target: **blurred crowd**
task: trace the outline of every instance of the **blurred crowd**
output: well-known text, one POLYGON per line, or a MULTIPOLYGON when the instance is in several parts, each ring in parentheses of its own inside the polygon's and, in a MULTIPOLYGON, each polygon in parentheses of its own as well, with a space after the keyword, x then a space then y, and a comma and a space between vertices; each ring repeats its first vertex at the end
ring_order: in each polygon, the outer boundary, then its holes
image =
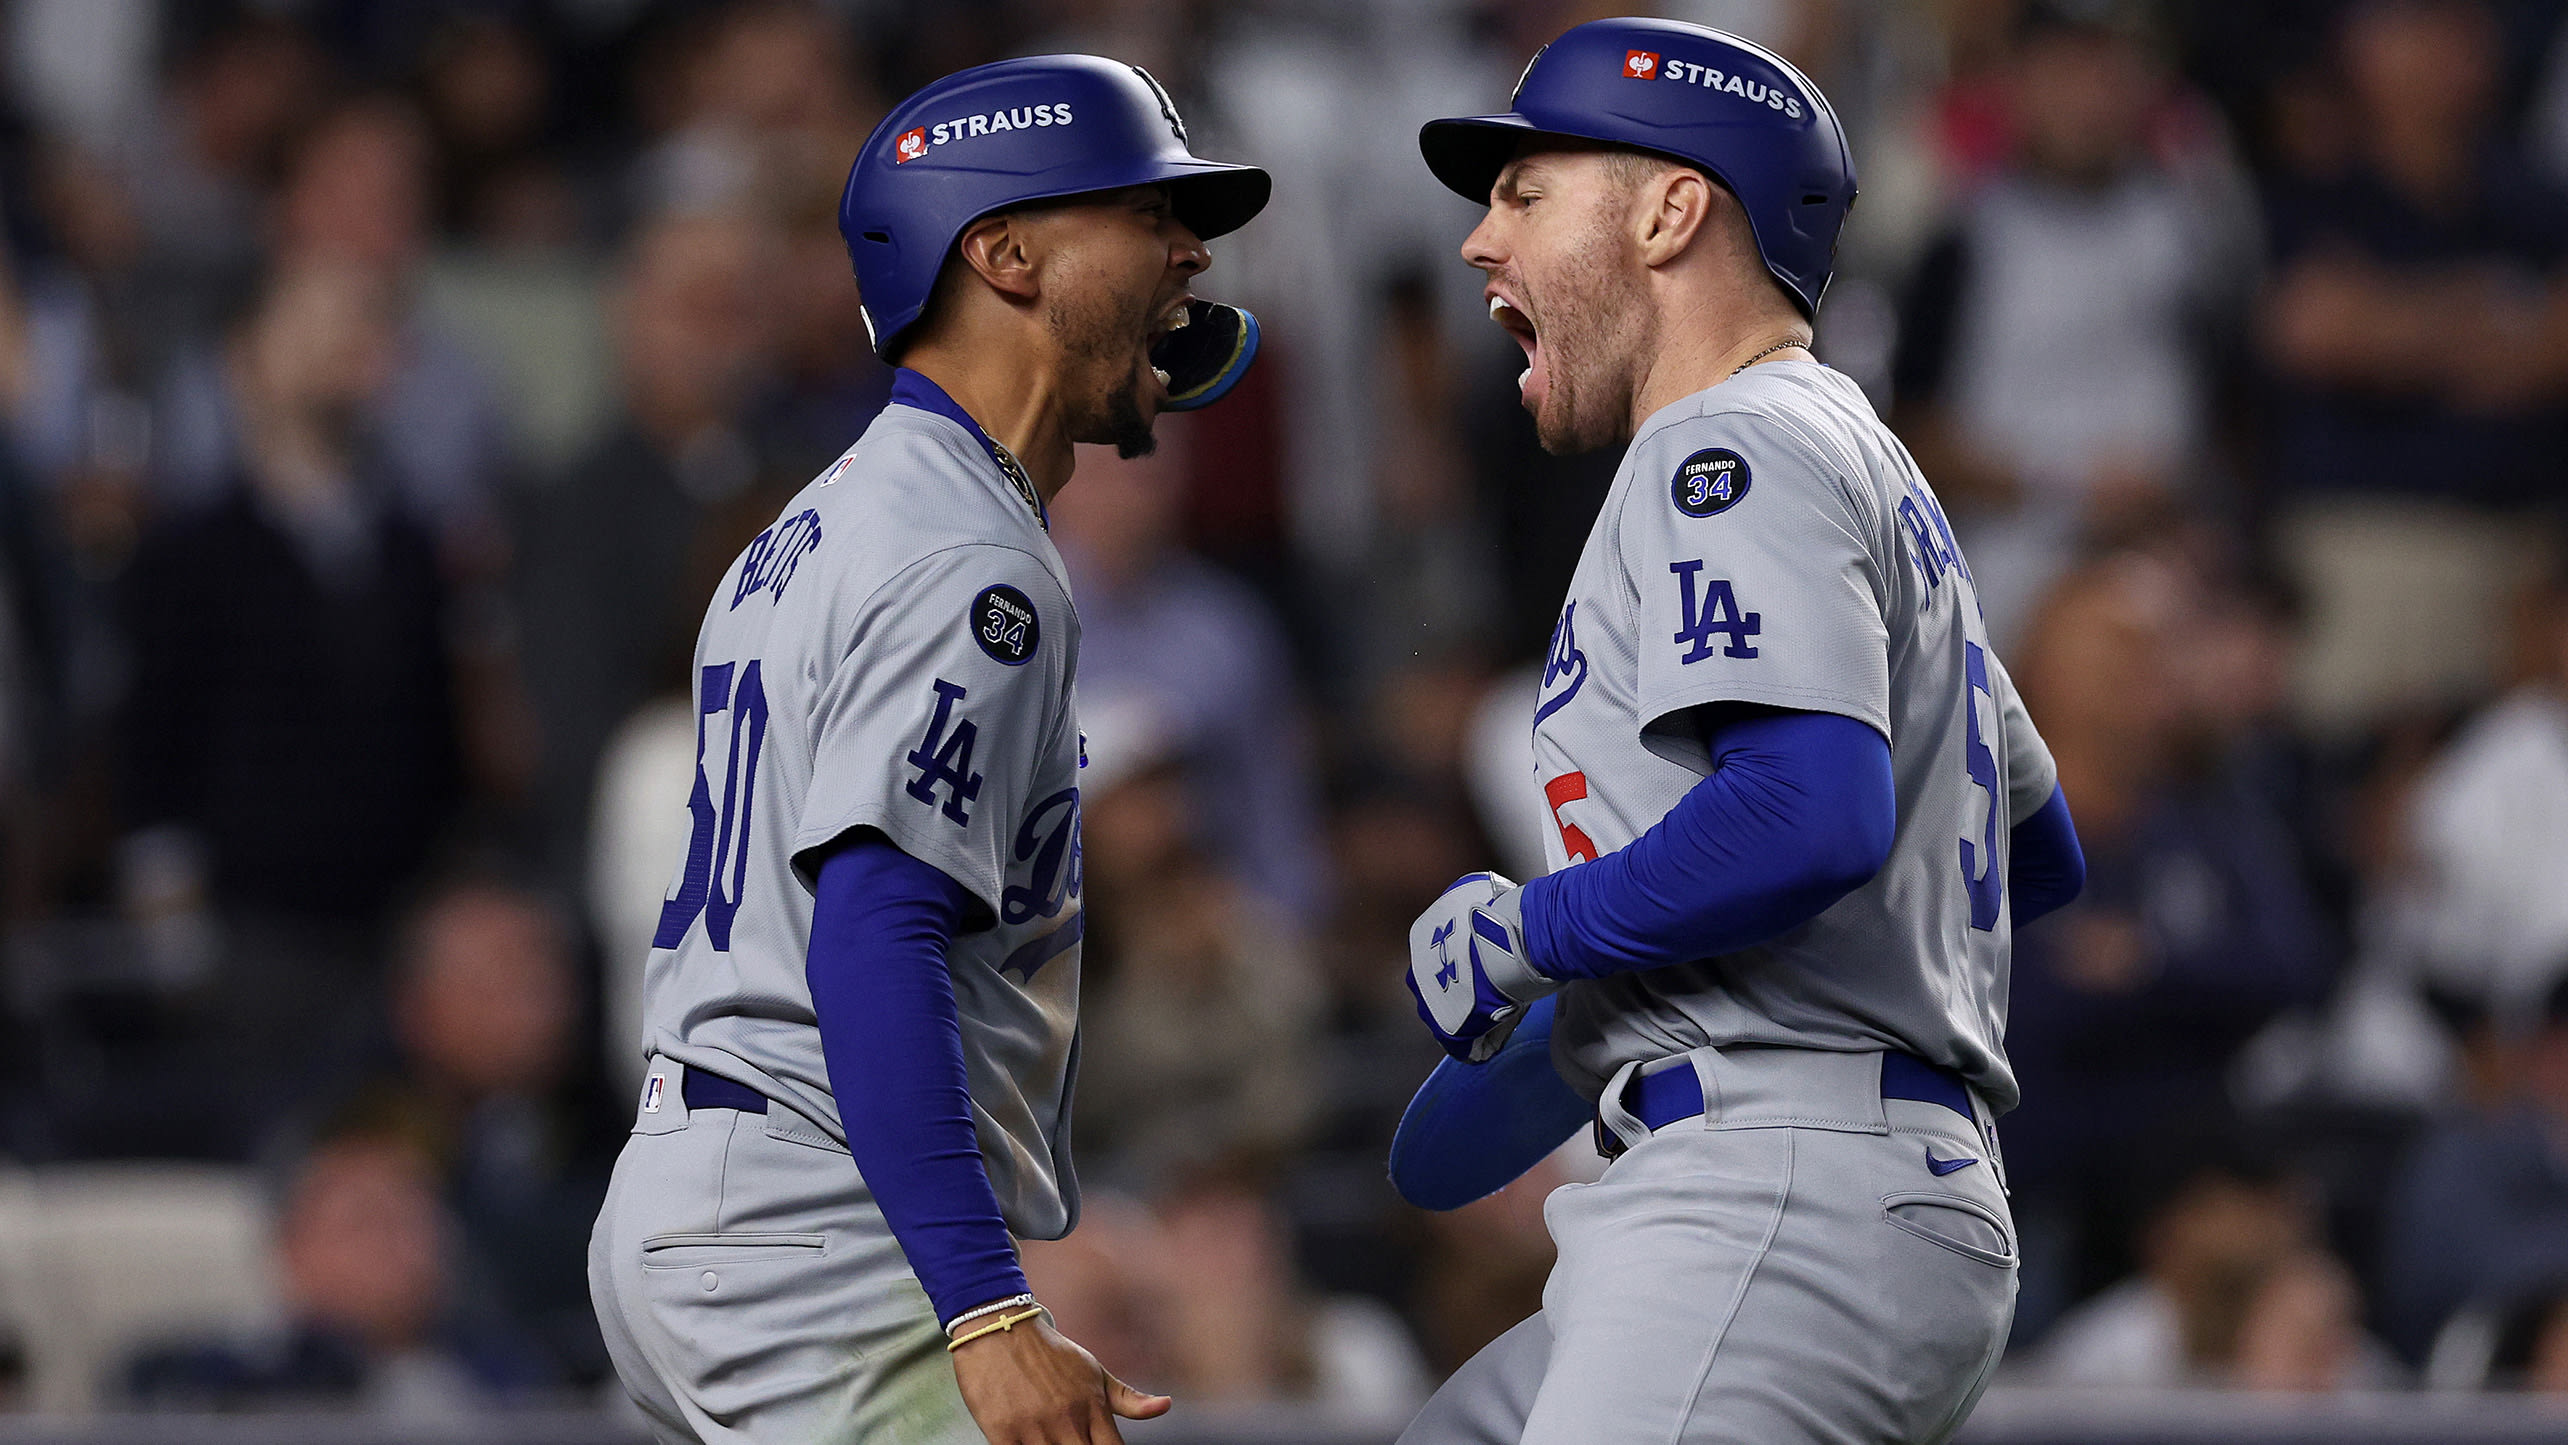
MULTIPOLYGON (((1145 63, 1178 99, 1202 153, 1271 167, 1278 203, 1215 253, 1205 292, 1261 314, 1267 356, 1222 407, 1163 422, 1153 457, 1086 455, 1053 520, 1080 597, 1089 908, 1080 1152, 1092 1205, 1072 1239, 1026 1250, 1035 1289, 1117 1373, 1194 1403, 1297 1402, 1388 1421, 1540 1299, 1545 1188, 1599 1166, 1577 1143, 1499 1197, 1444 1216, 1403 1207, 1383 1177, 1390 1128, 1437 1056, 1400 985, 1409 919, 1459 872, 1542 867, 1526 732, 1550 619, 1617 459, 1543 456, 1513 395, 1518 359, 1454 252, 1475 211, 1430 182, 1409 140, 1426 117, 1494 109, 1536 45, 1613 5, 1559 0, 15 0, 0 37, 0 939, 0 1153, 32 1172, 138 1159, 227 1163, 261 1181, 272 1308, 256 1329, 141 1329, 93 1362, 95 1399, 152 1409, 356 1402, 416 1416, 607 1391, 581 1248, 639 1085, 640 964, 682 845, 693 741, 684 680, 697 617, 726 563, 883 405, 834 215, 845 166, 889 98, 973 62, 1075 48, 1145 63)), ((2568 1389, 2568 24, 2541 0, 1692 0, 1639 8, 1737 29, 1799 62, 1847 120, 1863 180, 1818 350, 1870 390, 1950 507, 1999 643, 2058 758, 2092 869, 2085 898, 2017 939, 2009 1041, 2027 1101, 2002 1127, 2025 1258, 2012 1378, 2066 1385, 2568 1389)), ((0 1376, 49 1358, 44 1311, 0 1297, 0 1376)))

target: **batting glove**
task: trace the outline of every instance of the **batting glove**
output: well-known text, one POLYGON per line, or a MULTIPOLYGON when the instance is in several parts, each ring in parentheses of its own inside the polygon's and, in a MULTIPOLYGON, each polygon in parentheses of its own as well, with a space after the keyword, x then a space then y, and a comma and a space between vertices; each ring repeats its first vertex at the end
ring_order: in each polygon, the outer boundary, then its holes
POLYGON ((1451 1056, 1468 1063, 1479 1063, 1499 1051, 1528 1003, 1558 990, 1559 984, 1536 971, 1527 960, 1521 917, 1522 890, 1504 877, 1476 872, 1459 879, 1413 923, 1409 937, 1411 960, 1407 980, 1421 1017, 1451 1056))

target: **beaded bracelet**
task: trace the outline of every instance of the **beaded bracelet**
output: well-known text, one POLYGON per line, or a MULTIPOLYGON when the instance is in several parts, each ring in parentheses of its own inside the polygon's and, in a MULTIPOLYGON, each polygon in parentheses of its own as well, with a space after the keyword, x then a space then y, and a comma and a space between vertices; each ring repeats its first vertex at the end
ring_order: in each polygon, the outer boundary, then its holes
POLYGON ((947 1348, 951 1353, 963 1345, 990 1334, 1012 1331, 1017 1325, 1036 1318, 1048 1312, 1038 1304, 1017 1313, 1003 1316, 994 1322, 980 1327, 950 1340, 947 1348))
POLYGON ((957 1328, 978 1318, 1036 1304, 1036 1298, 1030 1293, 1022 1293, 1018 1295, 998 1300, 964 1311, 945 1323, 944 1330, 950 1337, 957 1328))

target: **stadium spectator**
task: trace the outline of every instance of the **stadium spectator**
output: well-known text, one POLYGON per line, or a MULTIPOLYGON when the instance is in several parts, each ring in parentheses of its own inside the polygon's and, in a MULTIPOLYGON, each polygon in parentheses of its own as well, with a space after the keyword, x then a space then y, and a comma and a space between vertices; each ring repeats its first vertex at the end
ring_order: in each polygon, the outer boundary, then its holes
POLYGON ((203 1023, 231 1063, 200 1088, 234 1088, 239 1125, 251 1132, 307 1091, 345 1083, 380 1013, 379 931, 395 898, 430 855, 462 800, 449 602, 432 541, 390 499, 357 420, 391 361, 393 310, 381 282, 360 269, 316 261, 280 271, 226 353, 230 400, 241 421, 229 482, 210 505, 166 518, 147 533, 121 585, 132 674, 119 725, 117 887, 123 912, 149 928, 168 975, 205 984, 213 1013, 203 1023))
POLYGON ((2430 983, 2491 1013, 2502 1026, 2513 1027, 2536 1005, 2568 963, 2568 765, 2568 572, 2530 591, 2518 611, 2516 654, 2525 675, 2516 687, 2480 711, 2425 769, 2409 801, 2403 851, 2413 871, 2403 903, 2430 983))
POLYGON ((2033 1365, 2034 1376, 2047 1384, 2075 1388, 2216 1387, 2319 1393, 2389 1383, 2388 1355, 2361 1333, 2361 1300, 2346 1268, 2315 1242, 2315 1223, 2306 1190, 2299 1182, 2239 1158, 2178 1167, 2179 1183, 2144 1225, 2138 1273, 2077 1308, 2052 1326, 2033 1365))
POLYGON ((2443 1391, 2516 1388, 2546 1394, 2568 1393, 2568 1291, 2558 1280, 2534 1280, 2501 1300, 2459 1311, 2436 1335, 2425 1366, 2425 1386, 2443 1391))
MULTIPOLYGON (((417 312, 415 292, 430 238, 429 136, 415 112, 402 102, 377 95, 351 100, 326 113, 294 147, 269 218, 279 266, 334 265, 363 270, 384 290, 393 328, 385 367, 364 400, 364 418, 376 444, 381 477, 391 500, 437 537, 453 566, 493 569, 495 513, 508 465, 505 423, 477 362, 417 312)), ((195 501, 217 492, 225 481, 225 458, 243 422, 227 405, 211 354, 177 363, 164 402, 166 434, 157 448, 155 484, 175 501, 195 501)))
POLYGON ((1092 1325, 1099 1360, 1121 1377, 1126 1367, 1181 1398, 1214 1407, 1296 1402, 1314 1407, 1332 1419, 1386 1430, 1405 1422, 1427 1395, 1430 1377, 1406 1328, 1388 1307, 1367 1297, 1318 1293, 1299 1277, 1292 1260, 1287 1222, 1258 1190, 1214 1176, 1164 1194, 1146 1211, 1108 1197, 1093 1240, 1088 1222, 1065 1241, 1023 1246, 1029 1284, 1053 1306, 1065 1332, 1092 1325))
POLYGON ((407 922, 391 998, 392 1028, 404 1064, 386 1101, 410 1121, 437 1164, 446 1199, 473 1257, 488 1268, 495 1303, 541 1337, 552 1358, 591 1380, 607 1374, 585 1276, 586 1241, 612 1166, 610 1140, 623 1109, 603 1106, 578 1072, 579 995, 565 922, 542 898, 494 877, 465 875, 432 891, 407 922))
POLYGON ((1160 422, 1157 450, 1147 457, 1122 461, 1106 447, 1081 447, 1078 477, 1054 507, 1054 531, 1079 599, 1081 713, 1091 734, 1116 747, 1115 732, 1128 732, 1174 760, 1184 781, 1192 843, 1296 922, 1309 927, 1326 903, 1327 865, 1317 825, 1307 726, 1281 632, 1265 603, 1243 583, 1183 550, 1177 534, 1196 432, 1183 417, 1160 422))
POLYGON ((2203 496, 2217 346, 2253 289, 2255 239, 2246 226, 2245 185, 2229 160, 2219 120, 2173 81, 2158 57, 2143 5, 2034 2, 2022 8, 2004 88, 2014 141, 2011 160, 1964 199, 1956 222, 1921 258, 1905 301, 1892 380, 1900 432, 1954 515, 2000 645, 2019 637, 2046 585, 2073 562, 2080 539, 2092 529, 2130 525, 2133 513, 2169 495, 2203 496))
POLYGON ((701 17, 693 39, 675 39, 669 133, 641 158, 638 189, 645 208, 674 214, 754 213, 777 227, 778 251, 761 274, 774 309, 777 388, 758 416, 777 469, 797 484, 814 476, 851 443, 889 396, 890 370, 873 357, 836 222, 848 164, 882 107, 868 80, 870 61, 837 8, 804 0, 744 0, 701 17))
POLYGON ((435 214, 443 235, 501 251, 561 247, 579 241, 586 221, 568 175, 545 145, 555 121, 556 87, 553 70, 537 37, 523 21, 505 14, 463 11, 440 18, 421 56, 420 97, 437 149, 435 214))
POLYGON ((844 182, 846 168, 881 106, 858 79, 864 74, 847 28, 829 7, 810 0, 740 0, 681 22, 671 37, 666 95, 655 99, 670 129, 641 159, 636 179, 644 212, 709 213, 748 208, 773 217, 797 213, 801 197, 814 191, 834 199, 844 182))
POLYGON ((1440 1375, 1458 1368, 1503 1331, 1538 1308, 1557 1254, 1544 1217, 1543 1202, 1554 1189, 1578 1180, 1562 1164, 1576 1149, 1563 1149, 1496 1194, 1454 1210, 1426 1216, 1417 1249, 1421 1256, 1413 1302, 1432 1366, 1440 1375))
POLYGON ((2015 659, 2015 676, 2058 761, 2063 789, 2075 800, 2089 877, 2080 902, 2017 939, 2007 1042, 2026 1100, 2008 1120, 2009 1164, 2029 1250, 2019 1328, 2036 1333, 2064 1301, 2122 1272, 2119 1242, 2132 1236, 2137 1143, 2163 1121, 2216 1114, 2229 1107, 2229 1071, 2241 1045, 2282 1011, 2319 1004, 2332 982, 2334 950, 2285 820, 2236 767, 2243 694, 2254 682, 2217 665, 2229 649, 2178 644, 2178 638, 2217 638, 2244 601, 2177 562, 2129 553, 2094 562, 2059 585, 2015 659))
POLYGON ((1162 1351, 1166 1330, 1152 1290, 1156 1225, 1145 1206, 1126 1195, 1103 1189, 1083 1192, 1080 1226, 1062 1240, 1020 1242, 1019 1251, 1031 1292, 1044 1301, 1058 1327, 1090 1349, 1102 1366, 1120 1378, 1160 1382, 1169 1368, 1162 1351))
POLYGON ((1092 916, 1083 979, 1083 1047, 1078 1102, 1082 1154, 1101 1174, 1152 1189, 1213 1165, 1251 1160, 1272 1167, 1304 1140, 1319 1089, 1314 1066, 1319 990, 1309 952, 1291 923, 1200 851, 1188 784, 1150 740, 1112 736, 1093 720, 1081 800, 1086 919, 1092 916))
POLYGON ((835 221, 835 191, 813 200, 786 227, 775 282, 778 289, 780 392, 763 420, 773 437, 779 472, 788 477, 815 477, 853 443, 889 399, 893 370, 873 354, 863 320, 859 293, 849 280, 847 251, 835 221))
POLYGON ((2537 538, 2510 514, 2559 494, 2568 416, 2568 197, 2532 171, 2498 128, 2503 69, 2498 18, 2479 0, 2369 0, 2347 7, 2334 35, 2348 145, 2327 170, 2274 177, 2266 201, 2274 274, 2257 322, 2272 391, 2266 441, 2283 506, 2278 540, 2311 599, 2313 630, 2301 706, 2313 723, 2341 731, 2377 720, 2386 708, 2464 700, 2499 677, 2502 608, 2512 587, 2538 565, 2537 538))
POLYGON ((2383 1223, 2380 1316, 2387 1338, 2411 1359, 2421 1360, 2445 1322, 2464 1306, 2494 1306, 2512 1299, 2528 1282, 2568 1277, 2568 1158, 2559 1142, 2568 1119, 2568 980, 2550 990, 2538 1029, 2523 1048, 2519 1093, 2496 1107, 2470 1110, 2431 1128, 2399 1174, 2383 1223))
POLYGON ((206 8, 172 16, 162 100, 111 139, 97 169, 120 188, 142 242, 135 278, 143 294, 137 309, 153 324, 136 328, 132 338, 151 349, 144 371, 155 373, 171 347, 200 345, 218 339, 223 315, 257 279, 264 265, 261 213, 285 145, 309 116, 328 76, 328 59, 303 28, 272 16, 206 8))
POLYGON ((439 1203, 429 1161, 413 1143, 397 1134, 359 1129, 331 1134, 303 1159, 286 1192, 275 1254, 290 1322, 271 1338, 216 1340, 151 1349, 132 1362, 125 1381, 130 1398, 148 1408, 197 1411, 328 1405, 353 1407, 417 1427, 534 1396, 552 1381, 541 1371, 541 1354, 507 1328, 476 1315, 459 1301, 447 1219, 439 1203))
POLYGON ((384 283, 359 267, 316 261, 280 270, 227 350, 225 373, 240 425, 226 484, 211 507, 168 519, 146 537, 127 581, 134 675, 124 726, 123 814, 138 849, 186 865, 213 904, 339 921, 375 919, 424 858, 456 801, 456 741, 448 673, 443 586, 430 541, 391 500, 358 426, 362 408, 392 364, 394 310, 384 283))
POLYGON ((1172 1389, 1209 1403, 1302 1400, 1336 1416, 1383 1425, 1404 1421, 1426 1400, 1428 1381, 1417 1350, 1397 1316, 1381 1302, 1358 1295, 1316 1295, 1294 1269, 1286 1222, 1267 1199, 1252 1190, 1212 1182, 1165 1197, 1157 1204, 1163 1258, 1171 1286, 1166 1304, 1172 1389))
POLYGON ((1363 1292, 1406 1306, 1420 1268, 1418 1215, 1391 1190, 1384 1165, 1390 1140, 1410 1096, 1443 1055, 1418 1027, 1414 1003, 1402 984, 1409 924, 1421 906, 1456 876, 1486 862, 1455 798, 1391 775, 1358 775, 1345 783, 1331 815, 1332 851, 1341 891, 1319 950, 1323 996, 1310 1146, 1290 1166, 1284 1187, 1306 1265, 1318 1286, 1334 1292, 1363 1292))
POLYGON ((770 474, 752 417, 773 368, 774 302, 763 282, 774 260, 773 238, 760 223, 740 216, 667 217, 650 225, 630 243, 613 307, 624 384, 622 415, 543 495, 522 529, 520 576, 525 677, 541 733, 537 807, 547 859, 566 877, 581 869, 598 758, 609 736, 644 700, 685 689, 692 636, 721 569, 773 514, 780 487, 802 485, 770 474))

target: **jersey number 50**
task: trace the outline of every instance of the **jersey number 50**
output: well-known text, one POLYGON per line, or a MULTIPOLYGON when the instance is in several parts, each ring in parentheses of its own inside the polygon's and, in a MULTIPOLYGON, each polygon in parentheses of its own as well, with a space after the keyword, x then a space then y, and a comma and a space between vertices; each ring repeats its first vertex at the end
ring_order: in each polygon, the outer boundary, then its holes
POLYGON ((742 665, 727 663, 702 668, 699 687, 696 750, 697 766, 688 805, 692 827, 687 856, 676 894, 665 900, 653 942, 656 948, 677 948, 700 913, 705 919, 708 939, 717 951, 727 952, 747 870, 754 780, 769 714, 758 659, 742 665), (712 718, 729 713, 726 774, 719 811, 713 803, 705 761, 712 718), (722 874, 729 872, 727 892, 722 874))

